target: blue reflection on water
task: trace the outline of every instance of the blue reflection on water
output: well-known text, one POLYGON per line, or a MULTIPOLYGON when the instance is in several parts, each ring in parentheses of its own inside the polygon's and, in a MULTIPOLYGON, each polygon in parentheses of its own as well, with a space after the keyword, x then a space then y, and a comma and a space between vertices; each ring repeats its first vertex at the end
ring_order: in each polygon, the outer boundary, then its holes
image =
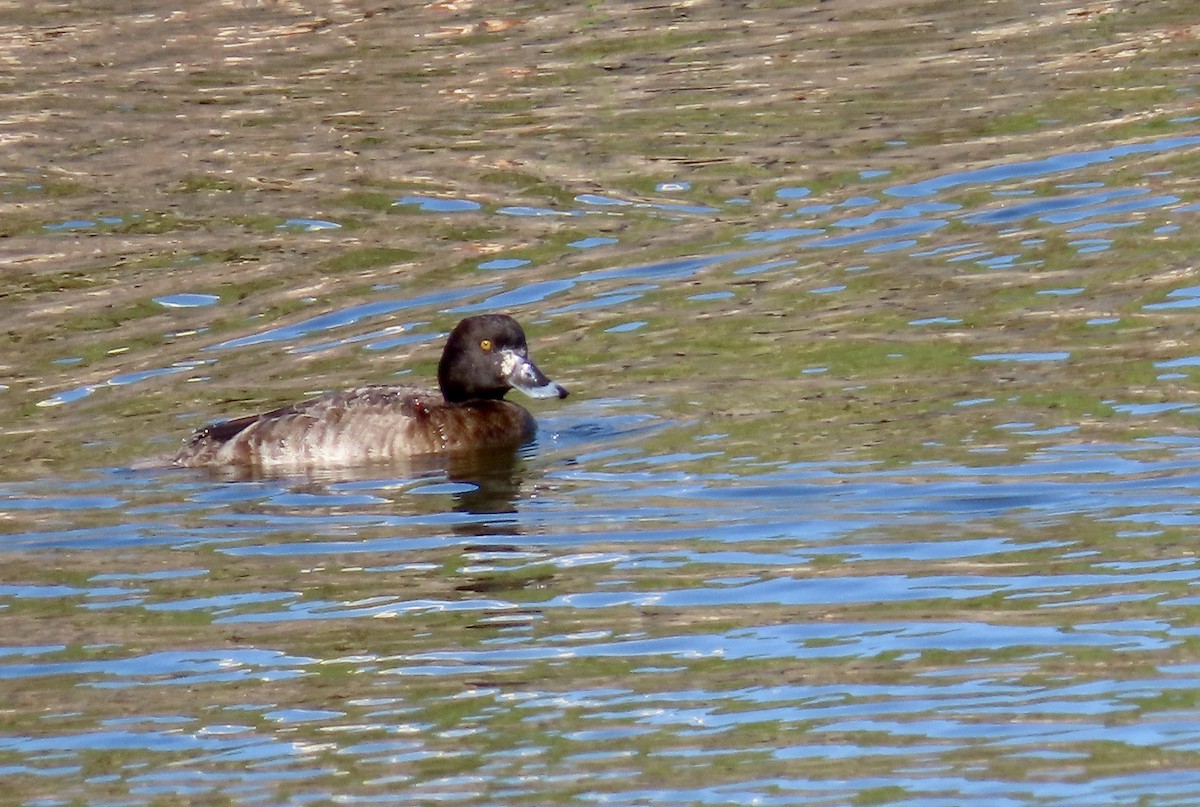
POLYGON ((393 206, 415 206, 421 211, 442 213, 455 212, 468 212, 482 209, 481 203, 466 199, 449 198, 422 196, 406 196, 394 201, 393 206))
POLYGON ((1007 361, 1020 363, 1033 362, 1045 362, 1064 361, 1070 358, 1070 351, 1045 351, 1043 352, 1021 352, 978 354, 971 357, 978 361, 1001 362, 1007 361))
POLYGON ((488 270, 496 269, 500 270, 518 268, 522 266, 528 265, 532 262, 528 259, 512 258, 496 258, 478 264, 478 268, 488 270))
POLYGON ((1068 209, 1092 206, 1113 199, 1142 195, 1148 192, 1144 189, 1136 188, 1117 188, 1102 193, 1040 198, 1035 201, 967 215, 962 219, 969 222, 1001 224, 1068 209))
POLYGON ((110 680, 96 685, 115 686, 130 686, 152 684, 183 686, 203 680, 236 680, 240 678, 253 678, 265 675, 278 680, 302 674, 300 669, 314 663, 317 659, 295 656, 275 651, 248 648, 215 651, 191 650, 154 652, 130 657, 95 661, 68 660, 0 665, 0 679, 13 679, 52 676, 98 675, 110 680))
POLYGON ((341 229, 342 225, 336 222, 318 219, 300 218, 286 219, 282 224, 278 225, 278 229, 289 230, 293 230, 303 232, 315 232, 341 229))
POLYGON ((403 310, 444 304, 479 295, 497 288, 496 283, 478 286, 444 290, 401 299, 383 300, 355 305, 317 316, 291 325, 269 329, 245 336, 224 341, 205 347, 204 350, 225 350, 269 343, 286 342, 312 334, 343 327, 368 319, 389 315, 403 310))
POLYGON ((929 196, 955 187, 996 183, 1017 179, 1026 179, 1074 170, 1131 156, 1155 154, 1200 145, 1200 136, 1167 138, 1149 142, 1120 145, 1091 151, 1065 153, 1042 159, 995 165, 987 168, 951 173, 910 184, 894 186, 883 191, 888 195, 904 197, 929 196))
POLYGON ((168 308, 190 308, 214 305, 220 301, 218 295, 194 293, 178 293, 154 297, 154 301, 168 308))

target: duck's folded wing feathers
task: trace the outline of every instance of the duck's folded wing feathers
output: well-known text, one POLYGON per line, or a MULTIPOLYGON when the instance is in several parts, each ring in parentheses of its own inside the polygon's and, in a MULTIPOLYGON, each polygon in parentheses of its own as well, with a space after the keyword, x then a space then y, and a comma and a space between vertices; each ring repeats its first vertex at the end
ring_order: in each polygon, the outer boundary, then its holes
POLYGON ((189 466, 220 464, 256 464, 282 461, 286 457, 300 461, 320 459, 313 456, 314 452, 325 453, 341 445, 340 454, 348 445, 363 444, 363 435, 349 435, 350 431, 361 431, 374 424, 417 417, 424 410, 429 393, 413 386, 365 386, 332 395, 315 397, 267 412, 208 425, 195 432, 175 457, 174 464, 189 466))

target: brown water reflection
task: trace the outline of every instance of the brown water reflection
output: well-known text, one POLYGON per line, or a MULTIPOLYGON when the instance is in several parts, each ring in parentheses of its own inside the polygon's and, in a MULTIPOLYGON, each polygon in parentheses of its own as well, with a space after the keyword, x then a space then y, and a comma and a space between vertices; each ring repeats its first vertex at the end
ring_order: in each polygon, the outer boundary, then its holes
POLYGON ((730 4, 340 3, 59 4, 9 8, 0 24, 0 59, 8 65, 0 127, 0 426, 6 461, 0 469, 0 683, 0 770, 18 804, 441 802, 492 804, 1192 803, 1200 791, 1196 760, 1196 388, 1197 32, 1191 3, 830 2, 772 8, 730 4), (496 465, 388 467, 347 474, 230 479, 174 470, 129 470, 135 459, 171 452, 195 425, 221 412, 262 410, 323 390, 432 375, 442 334, 467 312, 511 310, 573 396, 538 415, 539 445, 496 465))

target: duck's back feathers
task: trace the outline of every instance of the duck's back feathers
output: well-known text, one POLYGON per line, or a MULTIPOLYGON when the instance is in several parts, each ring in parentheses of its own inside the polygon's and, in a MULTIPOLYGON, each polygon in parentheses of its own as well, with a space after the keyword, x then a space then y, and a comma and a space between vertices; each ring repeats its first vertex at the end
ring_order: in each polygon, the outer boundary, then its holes
POLYGON ((228 465, 250 467, 321 467, 357 465, 374 461, 387 461, 412 456, 470 450, 491 450, 516 447, 532 438, 537 425, 524 408, 503 400, 476 400, 449 405, 439 395, 413 386, 365 386, 329 396, 313 398, 269 412, 210 425, 198 430, 174 458, 174 465, 189 467, 228 465))

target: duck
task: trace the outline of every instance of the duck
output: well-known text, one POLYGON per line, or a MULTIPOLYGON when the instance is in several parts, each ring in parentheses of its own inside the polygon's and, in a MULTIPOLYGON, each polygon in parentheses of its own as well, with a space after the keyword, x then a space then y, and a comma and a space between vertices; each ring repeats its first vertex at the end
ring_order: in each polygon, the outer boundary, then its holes
POLYGON ((187 468, 336 468, 446 454, 511 451, 533 440, 537 422, 525 408, 504 398, 513 388, 535 399, 565 398, 569 391, 546 376, 531 360, 524 331, 515 319, 505 314, 485 314, 462 319, 447 338, 437 370, 438 392, 411 385, 370 385, 315 397, 267 412, 209 424, 194 432, 174 456, 171 465, 187 468))

